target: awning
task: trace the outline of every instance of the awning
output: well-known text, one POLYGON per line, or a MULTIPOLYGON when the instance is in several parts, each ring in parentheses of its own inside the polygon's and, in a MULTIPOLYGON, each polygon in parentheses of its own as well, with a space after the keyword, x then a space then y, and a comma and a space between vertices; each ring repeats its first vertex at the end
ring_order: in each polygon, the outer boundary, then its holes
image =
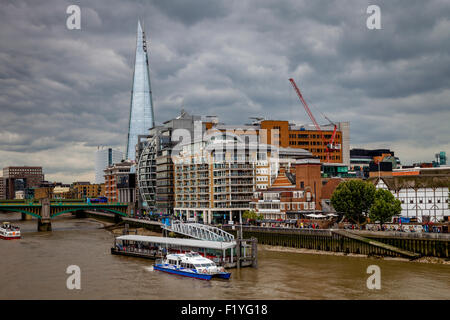
POLYGON ((237 245, 235 241, 231 242, 227 242, 211 241, 191 239, 177 238, 158 237, 154 236, 130 235, 124 235, 115 238, 118 240, 125 240, 139 242, 156 243, 154 244, 167 245, 180 246, 194 248, 219 249, 226 249, 233 248, 237 245))
POLYGON ((307 217, 314 218, 323 218, 327 217, 325 215, 317 214, 310 214, 306 215, 307 217))

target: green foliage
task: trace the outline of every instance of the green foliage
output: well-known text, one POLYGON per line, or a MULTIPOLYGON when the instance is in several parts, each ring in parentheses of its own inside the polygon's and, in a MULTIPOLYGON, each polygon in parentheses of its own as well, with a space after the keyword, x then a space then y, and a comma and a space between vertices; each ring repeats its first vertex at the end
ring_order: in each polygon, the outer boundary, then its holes
POLYGON ((374 202, 370 209, 369 216, 371 220, 380 222, 380 224, 391 221, 392 217, 396 215, 400 215, 401 211, 401 202, 394 197, 390 191, 382 189, 378 189, 375 193, 374 198, 374 202))
POLYGON ((374 196, 376 189, 372 183, 359 180, 351 180, 340 183, 333 193, 331 199, 331 204, 338 213, 342 213, 346 218, 354 223, 360 224, 365 221, 365 216, 369 211, 374 201, 374 196))
POLYGON ((255 221, 264 219, 262 214, 258 215, 255 211, 251 210, 245 210, 242 216, 243 218, 248 220, 249 221, 255 221))

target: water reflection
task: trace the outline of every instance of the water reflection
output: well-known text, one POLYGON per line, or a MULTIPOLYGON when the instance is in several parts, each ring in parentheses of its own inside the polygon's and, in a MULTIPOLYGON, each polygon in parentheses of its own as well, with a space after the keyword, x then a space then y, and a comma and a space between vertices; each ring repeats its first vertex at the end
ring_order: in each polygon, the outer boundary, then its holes
POLYGON ((270 251, 259 247, 258 268, 233 269, 230 281, 204 281, 171 275, 149 269, 153 261, 142 259, 111 255, 109 250, 113 242, 113 234, 101 228, 101 224, 89 219, 62 218, 52 221, 54 232, 42 233, 36 232, 36 221, 19 221, 20 217, 0 214, 0 221, 9 220, 21 226, 23 233, 23 239, 15 241, 0 241, 0 277, 2 284, 0 299, 268 299, 450 299, 450 265, 425 264, 352 257, 306 254, 270 251), (81 267, 81 290, 67 290, 66 285, 66 267, 72 263, 81 267), (366 286, 367 275, 366 270, 370 264, 377 264, 381 267, 382 290, 368 290, 366 286))

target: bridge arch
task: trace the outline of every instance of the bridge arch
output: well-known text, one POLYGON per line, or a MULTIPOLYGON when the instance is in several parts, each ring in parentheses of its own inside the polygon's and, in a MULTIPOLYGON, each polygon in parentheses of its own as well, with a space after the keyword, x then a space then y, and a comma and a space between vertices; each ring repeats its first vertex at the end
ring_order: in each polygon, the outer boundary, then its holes
MULTIPOLYGON (((86 211, 86 208, 72 208, 70 209, 64 210, 60 212, 54 213, 56 214, 51 215, 52 218, 60 215, 65 213, 74 212, 80 210, 86 211)), ((127 217, 127 214, 118 210, 117 210, 110 208, 97 208, 95 209, 100 209, 104 211, 107 211, 113 213, 118 214, 122 216, 127 217)))
POLYGON ((14 208, 8 208, 2 207, 1 210, 4 211, 18 212, 23 213, 29 215, 30 215, 39 219, 41 218, 41 216, 35 213, 25 210, 14 208))

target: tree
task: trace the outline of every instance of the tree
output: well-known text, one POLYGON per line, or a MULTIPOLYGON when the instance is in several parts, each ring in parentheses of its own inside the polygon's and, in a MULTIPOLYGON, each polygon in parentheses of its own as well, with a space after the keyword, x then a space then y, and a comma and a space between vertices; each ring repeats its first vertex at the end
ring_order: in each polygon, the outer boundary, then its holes
POLYGON ((251 221, 255 221, 264 219, 262 214, 258 215, 255 211, 251 210, 245 210, 242 216, 245 220, 246 218, 248 222, 251 221))
POLYGON ((331 199, 331 204, 337 212, 342 214, 349 220, 359 225, 365 221, 365 216, 369 211, 374 201, 374 196, 376 189, 372 183, 359 180, 349 180, 339 184, 333 193, 331 199))
POLYGON ((370 209, 369 216, 371 220, 375 221, 379 221, 380 225, 386 222, 391 221, 392 217, 396 215, 400 215, 401 211, 401 202, 393 196, 391 192, 387 190, 383 189, 378 189, 375 193, 374 198, 374 202, 370 209))

